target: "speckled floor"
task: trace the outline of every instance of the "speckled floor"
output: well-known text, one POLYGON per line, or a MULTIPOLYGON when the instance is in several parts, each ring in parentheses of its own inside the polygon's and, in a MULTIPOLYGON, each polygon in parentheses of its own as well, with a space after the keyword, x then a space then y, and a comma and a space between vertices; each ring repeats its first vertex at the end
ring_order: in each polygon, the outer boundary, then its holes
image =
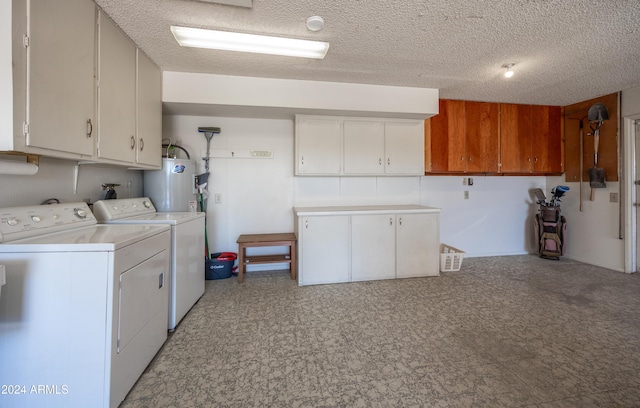
POLYGON ((286 271, 249 273, 241 286, 234 278, 207 282, 206 293, 184 319, 120 407, 470 407, 640 407, 640 277, 564 260, 550 262, 532 255, 465 259, 460 272, 443 273, 440 277, 301 287, 289 279, 286 271))

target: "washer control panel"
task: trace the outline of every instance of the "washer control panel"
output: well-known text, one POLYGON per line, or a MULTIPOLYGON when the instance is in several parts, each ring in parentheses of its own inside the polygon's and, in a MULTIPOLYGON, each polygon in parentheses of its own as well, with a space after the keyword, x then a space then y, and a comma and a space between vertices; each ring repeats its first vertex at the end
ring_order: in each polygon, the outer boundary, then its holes
POLYGON ((96 219, 85 202, 78 202, 76 203, 67 203, 32 206, 4 208, 0 209, 0 242, 8 242, 24 238, 81 227, 83 226, 97 224, 96 219))
POLYGON ((99 222, 107 222, 111 220, 115 220, 129 217, 155 213, 156 209, 148 197, 139 197, 137 198, 117 199, 96 201, 93 206, 93 213, 99 222))

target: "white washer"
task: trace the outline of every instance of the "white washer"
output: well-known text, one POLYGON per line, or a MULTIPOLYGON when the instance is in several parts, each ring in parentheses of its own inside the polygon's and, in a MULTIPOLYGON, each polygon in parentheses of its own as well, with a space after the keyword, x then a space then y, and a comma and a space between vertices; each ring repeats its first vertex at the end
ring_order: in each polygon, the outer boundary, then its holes
POLYGON ((173 331, 181 320, 204 293, 205 289, 205 245, 204 240, 205 218, 204 213, 192 212, 157 212, 150 199, 146 197, 97 201, 93 206, 93 212, 99 222, 114 224, 163 224, 171 226, 171 254, 169 292, 168 330, 173 331))
POLYGON ((0 383, 3 387, 2 406, 39 407, 117 407, 121 402, 167 338, 166 313, 168 302, 167 278, 170 247, 170 230, 168 226, 134 225, 99 225, 85 202, 0 209, 0 263, 5 265, 6 281, 0 300, 0 383))

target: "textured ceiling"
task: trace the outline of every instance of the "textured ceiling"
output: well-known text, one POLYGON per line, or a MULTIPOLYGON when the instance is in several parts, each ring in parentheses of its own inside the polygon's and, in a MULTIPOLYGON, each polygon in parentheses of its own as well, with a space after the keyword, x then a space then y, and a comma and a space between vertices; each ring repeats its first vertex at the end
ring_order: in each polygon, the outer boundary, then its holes
POLYGON ((96 0, 98 5, 164 70, 230 75, 437 88, 442 98, 519 103, 566 105, 640 85, 640 0, 353 0, 331 1, 307 0, 253 0, 253 8, 247 8, 185 0, 96 0), (169 29, 170 25, 177 25, 327 41, 331 44, 325 60, 316 60, 178 47, 169 29), (306 29, 306 18, 320 14, 325 20, 325 28, 317 33, 306 29), (501 65, 516 62, 514 78, 503 79, 501 65))

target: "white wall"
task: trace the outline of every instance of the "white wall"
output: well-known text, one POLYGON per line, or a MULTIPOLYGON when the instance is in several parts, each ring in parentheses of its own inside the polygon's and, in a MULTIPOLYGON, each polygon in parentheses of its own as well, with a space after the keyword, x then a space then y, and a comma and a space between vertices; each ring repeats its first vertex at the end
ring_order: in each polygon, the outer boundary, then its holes
MULTIPOLYGON (((163 116, 163 137, 173 139, 175 143, 187 149, 197 164, 199 174, 204 172, 203 156, 206 151, 206 140, 204 134, 198 132, 198 127, 212 126, 221 128, 221 133, 213 136, 210 149, 269 150, 273 151, 273 158, 267 159, 233 158, 212 158, 210 162, 210 175, 208 181, 209 198, 207 208, 207 224, 210 252, 237 251, 236 240, 240 234, 288 232, 293 231, 293 120, 227 118, 190 116, 163 116), (214 198, 215 194, 221 194, 222 202, 216 205, 214 198)), ((264 251, 253 251, 265 253, 282 250, 277 248, 265 248, 264 251)))
MULTIPOLYGON (((579 211, 580 205, 579 183, 566 183, 564 175, 559 177, 551 177, 547 179, 547 186, 561 184, 568 185, 572 190, 567 195, 563 205, 563 214, 567 218, 568 226, 566 257, 572 259, 618 271, 625 271, 625 241, 620 238, 619 223, 619 217, 622 216, 618 203, 610 203, 610 193, 618 193, 620 198, 627 199, 625 204, 633 208, 633 194, 622 195, 620 189, 620 182, 607 182, 607 188, 595 190, 595 201, 590 201, 590 190, 588 181, 583 183, 583 211, 579 211)), ((622 91, 620 109, 622 118, 640 115, 640 87, 622 91)), ((630 146, 624 141, 627 136, 623 134, 623 127, 620 123, 620 146, 630 146)), ((621 178, 625 167, 634 165, 631 161, 621 162, 621 178)))
POLYGON ((533 222, 538 207, 531 190, 540 187, 549 198, 550 194, 545 185, 545 177, 539 176, 516 177, 508 176, 470 176, 473 180, 473 185, 463 185, 463 180, 469 177, 455 176, 427 176, 421 178, 421 204, 441 208, 441 242, 465 251, 468 257, 524 254, 535 252, 533 222), (464 199, 464 191, 469 191, 469 199, 464 199))
POLYGON ((582 262, 618 271, 624 271, 624 241, 619 238, 619 204, 610 202, 610 193, 619 193, 619 182, 606 182, 607 187, 596 189, 594 201, 590 201, 590 189, 588 180, 583 183, 582 199, 584 211, 580 212, 580 183, 567 183, 563 175, 556 177, 548 177, 547 186, 560 185, 570 186, 571 190, 563 197, 562 212, 567 221, 567 232, 565 257, 582 262))
MULTIPOLYGON (((545 188, 545 177, 474 177, 474 186, 463 186, 461 176, 397 177, 293 177, 294 131, 293 120, 227 118, 178 115, 164 117, 163 137, 170 137, 186 148, 197 161, 200 173, 204 171, 204 164, 201 158, 206 146, 205 137, 197 131, 198 126, 220 126, 222 133, 213 137, 211 149, 273 150, 274 159, 245 159, 215 158, 210 163, 208 218, 207 223, 211 252, 237 251, 237 236, 244 233, 293 232, 293 207, 317 205, 400 204, 420 204, 442 208, 441 221, 441 236, 443 242, 463 250, 470 256, 507 255, 533 252, 533 215, 535 211, 534 200, 529 190, 533 188, 545 188), (217 193, 222 194, 222 204, 215 204, 213 197, 217 193), (464 200, 463 190, 470 190, 470 199, 464 200)), ((271 248, 263 251, 276 251, 281 249, 271 248)))
POLYGON ((100 186, 104 183, 112 183, 121 184, 116 190, 119 198, 136 197, 142 195, 142 176, 140 171, 130 170, 108 166, 94 165, 83 165, 79 167, 77 191, 74 195, 73 185, 74 173, 73 168, 76 162, 46 158, 41 158, 38 174, 32 176, 20 175, 0 175, 0 208, 17 206, 38 205, 48 198, 57 198, 63 202, 78 202, 88 198, 92 203, 103 198, 105 193, 100 186))

